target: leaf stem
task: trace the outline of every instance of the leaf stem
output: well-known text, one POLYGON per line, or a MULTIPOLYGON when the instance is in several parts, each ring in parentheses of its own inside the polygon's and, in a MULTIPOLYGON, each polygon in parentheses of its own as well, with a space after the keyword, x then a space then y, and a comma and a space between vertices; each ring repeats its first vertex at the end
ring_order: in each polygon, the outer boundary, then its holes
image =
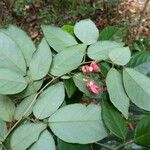
POLYGON ((24 113, 23 113, 22 117, 18 120, 8 132, 5 137, 3 141, 5 141, 9 135, 15 128, 20 122, 22 119, 28 112, 32 106, 35 102, 37 98, 44 90, 45 89, 54 81, 60 77, 54 77, 56 78, 52 78, 52 80, 51 80, 38 92, 33 99, 31 103, 24 113))
POLYGON ((113 148, 102 143, 95 142, 97 143, 94 144, 101 145, 99 146, 104 147, 110 150, 115 150, 113 148))
POLYGON ((134 139, 129 139, 131 140, 127 141, 124 143, 120 145, 115 148, 114 149, 114 150, 118 150, 129 144, 134 142, 134 139))

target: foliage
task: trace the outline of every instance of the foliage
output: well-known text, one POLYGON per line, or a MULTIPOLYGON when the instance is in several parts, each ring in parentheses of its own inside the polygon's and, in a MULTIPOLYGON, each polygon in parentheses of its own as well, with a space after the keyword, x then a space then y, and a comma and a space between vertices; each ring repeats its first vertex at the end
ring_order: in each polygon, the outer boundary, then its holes
POLYGON ((115 27, 108 27, 100 33, 96 26, 90 19, 80 21, 73 26, 66 25, 61 28, 45 25, 41 27, 44 34, 43 38, 37 48, 25 32, 17 27, 12 25, 5 29, 0 29, 0 144, 2 149, 15 150, 38 149, 43 150, 53 150, 57 149, 62 150, 76 149, 80 150, 87 149, 108 149, 133 148, 138 146, 150 148, 149 142, 150 102, 150 89, 149 68, 150 61, 149 57, 149 53, 144 51, 136 53, 125 44, 122 40, 117 40, 123 37, 118 34, 115 34, 121 31, 115 27), (132 123, 135 114, 137 119, 137 124, 132 123), (140 113, 136 113, 137 107, 140 113))

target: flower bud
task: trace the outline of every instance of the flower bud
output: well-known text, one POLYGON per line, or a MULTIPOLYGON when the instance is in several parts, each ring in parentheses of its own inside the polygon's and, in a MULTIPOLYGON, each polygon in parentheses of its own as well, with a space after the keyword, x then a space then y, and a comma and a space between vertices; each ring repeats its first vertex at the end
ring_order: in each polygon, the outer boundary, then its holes
POLYGON ((100 72, 100 69, 96 62, 97 61, 93 61, 90 65, 90 67, 92 67, 94 72, 100 72))
POLYGON ((98 95, 101 91, 101 88, 97 86, 94 82, 95 81, 88 81, 86 87, 87 85, 88 90, 94 94, 98 95))

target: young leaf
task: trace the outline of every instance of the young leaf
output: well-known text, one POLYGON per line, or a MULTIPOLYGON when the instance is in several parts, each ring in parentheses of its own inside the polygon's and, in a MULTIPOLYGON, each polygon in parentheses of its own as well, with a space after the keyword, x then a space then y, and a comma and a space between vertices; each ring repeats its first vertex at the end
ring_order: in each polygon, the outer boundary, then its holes
POLYGON ((58 142, 58 149, 61 150, 92 150, 91 146, 89 145, 87 145, 83 144, 85 145, 77 144, 73 144, 65 142, 59 139, 58 142))
POLYGON ((65 25, 61 28, 66 31, 72 35, 74 35, 74 26, 67 24, 69 25, 65 25))
POLYGON ((107 27, 103 29, 100 33, 99 38, 101 40, 115 40, 120 39, 120 37, 122 34, 122 32, 120 28, 113 26, 107 26, 107 27))
POLYGON ((60 106, 63 103, 65 95, 64 87, 62 82, 60 82, 58 83, 53 85, 48 88, 41 94, 37 100, 37 101, 33 108, 33 112, 36 118, 41 119, 47 118, 48 117, 54 113, 60 106))
MULTIPOLYGON (((15 113, 14 117, 17 121, 18 120, 23 117, 24 112, 27 110, 33 100, 35 96, 35 94, 32 95, 28 97, 27 97, 21 101, 21 102, 17 107, 15 111, 15 113)), ((25 116, 25 117, 29 116, 32 112, 33 108, 33 105, 28 112, 25 116)))
POLYGON ((110 51, 117 48, 121 48, 123 47, 123 43, 118 43, 114 41, 99 41, 95 43, 90 46, 89 47, 87 53, 90 58, 94 60, 99 60, 97 61, 101 60, 105 60, 109 58, 108 55, 110 51))
POLYGON ((4 94, 6 95, 10 94, 14 94, 18 93, 22 91, 26 88, 27 84, 27 83, 22 75, 12 70, 4 69, 0 69, 0 94, 4 94))
POLYGON ((38 49, 37 50, 34 54, 30 64, 30 69, 29 67, 31 74, 33 80, 37 80, 41 79, 46 76, 50 68, 51 63, 52 59, 52 56, 50 48, 47 43, 45 39, 43 39, 39 45, 38 49))
POLYGON ((146 76, 137 71, 133 70, 135 69, 126 68, 125 70, 124 68, 123 75, 123 80, 124 86, 128 96, 130 97, 131 101, 139 107, 145 110, 150 111, 150 79, 146 76))
POLYGON ((150 148, 150 115, 146 115, 148 116, 145 116, 141 119, 136 128, 135 133, 135 139, 137 144, 148 147, 150 148))
POLYGON ((118 111, 112 106, 107 102, 104 102, 102 109, 103 118, 105 123, 105 124, 110 131, 115 135, 120 138, 124 140, 126 137, 128 131, 126 121, 118 111))
POLYGON ((0 95, 0 119, 4 120, 5 121, 11 122, 13 119, 15 110, 15 106, 13 102, 6 96, 0 95))
POLYGON ((32 147, 28 149, 31 150, 56 150, 55 145, 54 139, 53 138, 51 134, 48 130, 46 130, 42 132, 38 140, 39 141, 37 141, 32 145, 34 146, 30 146, 32 147))
POLYGON ((128 64, 128 66, 133 68, 138 71, 144 74, 150 73, 150 53, 145 51, 144 51, 137 53, 134 55, 133 56, 128 64))
POLYGON ((7 132, 7 129, 6 122, 4 122, 4 121, 0 119, 0 142, 3 141, 4 138, 7 132))
POLYGON ((42 29, 45 37, 49 44, 55 51, 59 52, 70 46, 76 45, 77 43, 74 37, 67 32, 62 29, 57 27, 51 26, 42 25, 42 29))
POLYGON ((74 28, 74 32, 77 38, 84 43, 88 45, 92 44, 96 42, 99 36, 99 31, 94 23, 95 22, 93 22, 89 19, 84 19, 86 20, 82 20, 75 24, 74 28))
POLYGON ((64 84, 68 98, 72 98, 71 97, 74 93, 76 89, 76 87, 71 77, 70 79, 64 80, 63 79, 64 83, 64 84))
POLYGON ((106 80, 107 89, 109 94, 110 100, 113 104, 125 117, 126 118, 128 118, 128 112, 129 104, 129 100, 126 94, 123 86, 121 74, 115 69, 113 68, 108 72, 106 80))
POLYGON ((23 75, 27 74, 26 73, 26 64, 23 56, 22 53, 19 48, 17 44, 10 38, 5 34, 1 32, 0 33, 0 67, 2 68, 6 68, 14 70, 19 72, 23 75))
POLYGON ((8 29, 7 30, 2 30, 2 32, 4 31, 4 33, 8 35, 18 46, 19 48, 22 52, 26 61, 28 67, 32 58, 32 56, 36 49, 34 44, 28 35, 22 30, 13 25, 9 25, 8 29))
POLYGON ((53 60, 52 66, 50 70, 50 73, 55 76, 60 76, 70 72, 71 71, 75 69, 80 65, 86 50, 86 45, 82 44, 77 44, 79 45, 72 46, 67 48, 56 55, 53 60))
POLYGON ((129 47, 122 47, 124 48, 120 48, 112 49, 114 50, 110 51, 109 56, 110 60, 115 64, 124 66, 125 65, 128 63, 131 57, 131 53, 129 49, 129 47))
POLYGON ((49 119, 49 126, 56 136, 57 136, 61 139, 67 142, 74 143, 78 143, 83 144, 92 143, 100 140, 107 136, 107 134, 102 121, 101 114, 101 110, 100 106, 91 104, 86 107, 85 105, 79 104, 72 104, 61 108, 52 115, 49 119))
POLYGON ((29 124, 25 124, 18 127, 13 133, 11 137, 11 149, 14 150, 24 150, 28 148, 30 146, 35 142, 37 141, 40 134, 46 127, 46 124, 40 123, 27 123, 29 124))

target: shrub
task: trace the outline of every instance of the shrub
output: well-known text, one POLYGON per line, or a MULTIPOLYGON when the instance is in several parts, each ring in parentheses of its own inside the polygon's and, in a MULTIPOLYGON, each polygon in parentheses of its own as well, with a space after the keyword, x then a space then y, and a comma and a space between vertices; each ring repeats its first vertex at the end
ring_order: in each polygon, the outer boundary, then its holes
POLYGON ((121 39, 121 30, 115 27, 106 27, 99 35, 99 31, 91 20, 87 19, 77 23, 73 26, 67 25, 62 28, 46 25, 41 26, 44 36, 37 48, 25 32, 15 26, 11 25, 6 29, 0 29, 0 120, 0 139, 3 149, 14 150, 36 149, 45 150, 54 150, 57 148, 61 150, 74 149, 91 149, 94 144, 107 149, 116 149, 139 146, 150 147, 149 141, 150 127, 150 116, 148 111, 150 111, 150 81, 149 77, 150 67, 150 55, 147 51, 136 52, 131 50, 121 39), (78 143, 76 144, 68 144, 70 143, 78 143))

